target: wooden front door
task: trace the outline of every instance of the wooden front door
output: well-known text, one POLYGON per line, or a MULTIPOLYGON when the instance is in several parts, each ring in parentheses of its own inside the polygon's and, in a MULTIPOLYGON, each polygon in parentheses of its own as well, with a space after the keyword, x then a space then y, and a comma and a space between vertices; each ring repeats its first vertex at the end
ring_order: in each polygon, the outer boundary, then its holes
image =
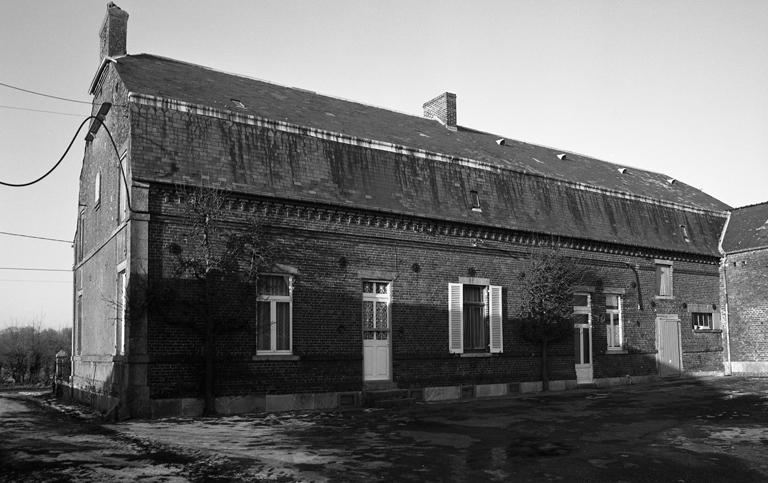
POLYGON ((681 356, 680 331, 680 323, 678 315, 665 315, 663 314, 656 317, 657 365, 660 376, 669 376, 680 375, 682 367, 681 356))
POLYGON ((390 293, 391 287, 389 282, 364 281, 363 286, 363 309, 362 313, 363 323, 363 366, 364 381, 379 381, 391 379, 390 344, 391 337, 390 308, 390 293))

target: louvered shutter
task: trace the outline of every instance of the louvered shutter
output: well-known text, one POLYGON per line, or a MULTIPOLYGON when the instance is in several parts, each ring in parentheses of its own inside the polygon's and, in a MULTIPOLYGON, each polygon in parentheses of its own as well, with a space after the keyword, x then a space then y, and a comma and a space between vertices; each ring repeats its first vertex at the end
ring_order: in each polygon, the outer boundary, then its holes
POLYGON ((721 328, 721 316, 719 308, 712 313, 713 327, 714 330, 720 330, 721 328))
POLYGON ((490 353, 499 353, 503 352, 502 307, 502 290, 501 286, 489 286, 490 339, 490 353))
POLYGON ((449 342, 449 353, 463 353, 463 285, 459 283, 449 283, 448 286, 449 342))

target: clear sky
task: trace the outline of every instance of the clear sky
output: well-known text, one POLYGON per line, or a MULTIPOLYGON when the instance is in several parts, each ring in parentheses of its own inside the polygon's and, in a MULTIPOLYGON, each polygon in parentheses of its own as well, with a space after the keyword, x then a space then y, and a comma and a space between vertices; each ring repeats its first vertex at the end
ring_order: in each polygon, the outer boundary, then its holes
MULTIPOLYGON (((768 2, 760 0, 512 1, 218 1, 214 2, 118 0, 118 5, 129 13, 128 53, 152 53, 420 116, 422 103, 445 90, 457 93, 459 124, 512 138, 574 151, 617 163, 663 173, 697 187, 734 207, 768 200, 768 2)), ((106 10, 106 1, 0 1, 0 82, 68 98, 88 101, 87 89, 98 65, 98 31, 106 10)), ((0 86, 0 105, 67 113, 73 116, 0 108, 0 181, 23 182, 41 175, 60 157, 89 106, 39 97, 0 86)), ((72 240, 75 231, 78 181, 84 146, 82 132, 67 158, 53 175, 33 187, 20 189, 0 187, 0 231, 72 240)), ((0 270, 0 328, 38 318, 51 328, 70 326, 72 317, 72 273, 0 270)), ((73 257, 69 244, 0 235, 0 267, 71 269, 73 257)))

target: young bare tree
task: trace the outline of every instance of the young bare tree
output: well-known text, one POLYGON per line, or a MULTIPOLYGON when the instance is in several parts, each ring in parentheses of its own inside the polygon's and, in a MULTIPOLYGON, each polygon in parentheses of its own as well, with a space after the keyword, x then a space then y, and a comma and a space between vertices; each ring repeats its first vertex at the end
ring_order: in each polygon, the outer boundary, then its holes
POLYGON ((204 369, 204 414, 215 413, 216 344, 220 335, 226 332, 243 329, 243 318, 236 315, 247 311, 246 303, 255 293, 259 272, 271 263, 273 246, 266 235, 263 223, 255 213, 246 213, 247 218, 234 222, 226 219, 228 200, 223 192, 213 188, 197 187, 192 189, 182 188, 185 211, 184 215, 185 225, 178 243, 171 243, 167 247, 175 261, 177 277, 192 279, 200 289, 201 296, 191 307, 202 319, 202 330, 204 369))
POLYGON ((586 272, 572 260, 556 250, 538 252, 533 254, 526 269, 518 276, 522 283, 521 304, 518 319, 520 334, 524 340, 539 345, 541 356, 541 375, 544 391, 549 389, 548 356, 549 345, 573 333, 573 303, 572 298, 574 286, 582 282, 586 272))

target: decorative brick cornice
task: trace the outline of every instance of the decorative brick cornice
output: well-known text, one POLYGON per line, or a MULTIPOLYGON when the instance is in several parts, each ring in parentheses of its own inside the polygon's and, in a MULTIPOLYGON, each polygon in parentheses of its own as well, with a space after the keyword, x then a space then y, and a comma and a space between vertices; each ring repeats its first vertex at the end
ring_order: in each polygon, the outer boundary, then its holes
MULTIPOLYGON (((430 235, 456 237, 469 239, 473 247, 481 249, 486 242, 497 242, 520 246, 547 248, 563 248, 591 252, 646 258, 662 257, 667 260, 684 261, 719 265, 719 257, 671 251, 659 248, 635 246, 522 231, 425 218, 317 203, 268 198, 267 197, 227 192, 225 206, 230 211, 276 216, 284 218, 332 222, 340 225, 372 227, 430 235)), ((165 202, 182 203, 184 190, 172 185, 155 184, 165 202)))

